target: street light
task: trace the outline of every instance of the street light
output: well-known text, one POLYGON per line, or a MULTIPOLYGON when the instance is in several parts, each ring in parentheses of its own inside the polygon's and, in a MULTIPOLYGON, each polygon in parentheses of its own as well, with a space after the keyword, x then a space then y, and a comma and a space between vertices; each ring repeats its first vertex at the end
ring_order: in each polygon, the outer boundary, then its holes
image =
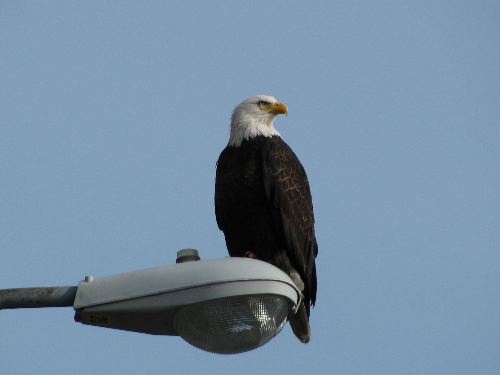
MULTIPOLYGON (((227 258, 203 261, 188 261, 199 259, 195 250, 178 252, 178 264, 136 271, 112 276, 96 278, 88 276, 79 284, 72 304, 75 310, 75 320, 84 324, 159 335, 180 336, 189 343, 203 350, 216 353, 229 354, 244 352, 261 346, 279 333, 285 324, 289 314, 293 314, 299 303, 301 293, 290 278, 280 270, 266 262, 245 258, 227 258)), ((6 308, 2 304, 2 294, 0 290, 0 308, 6 308)))

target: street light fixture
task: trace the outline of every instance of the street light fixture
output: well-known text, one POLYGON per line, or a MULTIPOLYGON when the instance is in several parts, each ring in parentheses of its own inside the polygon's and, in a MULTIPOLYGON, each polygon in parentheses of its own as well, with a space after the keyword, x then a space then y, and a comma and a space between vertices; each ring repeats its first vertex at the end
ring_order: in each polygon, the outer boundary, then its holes
MULTIPOLYGON (((287 274, 267 263, 249 258, 227 258, 203 261, 188 261, 199 259, 195 250, 178 252, 178 264, 136 271, 112 276, 96 278, 88 276, 78 286, 72 305, 76 311, 75 320, 84 324, 159 335, 180 336, 189 343, 203 350, 216 353, 229 354, 244 352, 262 346, 281 331, 288 317, 299 304, 300 292, 287 274)), ((0 308, 2 308, 2 295, 0 290, 0 308)))

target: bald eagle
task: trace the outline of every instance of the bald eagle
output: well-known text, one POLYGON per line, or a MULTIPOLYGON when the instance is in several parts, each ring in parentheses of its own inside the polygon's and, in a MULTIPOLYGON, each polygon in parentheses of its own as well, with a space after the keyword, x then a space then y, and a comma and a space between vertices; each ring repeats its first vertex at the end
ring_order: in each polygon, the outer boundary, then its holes
POLYGON ((301 342, 308 343, 311 334, 309 322, 310 306, 315 304, 317 285, 315 259, 319 250, 315 236, 313 204, 306 172, 295 154, 283 140, 274 126, 274 121, 279 114, 288 114, 288 107, 271 96, 259 95, 245 100, 234 109, 231 120, 229 143, 220 155, 217 164, 215 190, 215 211, 217 223, 224 234, 229 255, 235 257, 250 257, 271 263, 288 274, 303 294, 301 303, 296 314, 291 313, 289 319, 293 332, 301 342))

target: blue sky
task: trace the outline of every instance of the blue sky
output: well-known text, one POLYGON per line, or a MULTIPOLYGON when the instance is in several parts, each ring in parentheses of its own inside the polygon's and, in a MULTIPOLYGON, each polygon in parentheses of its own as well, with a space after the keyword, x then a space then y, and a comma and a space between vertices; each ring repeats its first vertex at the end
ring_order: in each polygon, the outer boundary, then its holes
POLYGON ((311 315, 313 335, 310 345, 300 345, 288 328, 259 350, 235 356, 217 356, 197 350, 178 338, 150 336, 74 324, 72 309, 0 311, 0 374, 70 373, 79 374, 195 373, 354 374, 492 374, 500 372, 500 171, 500 5, 494 1, 299 1, 214 2, 49 1, 43 2, 1 1, 0 10, 0 288, 76 284, 86 275, 102 276, 174 262, 176 250, 194 246, 205 259, 225 257, 225 243, 214 219, 213 200, 215 163, 228 138, 229 117, 234 106, 247 97, 258 93, 272 94, 289 105, 289 117, 277 119, 277 128, 305 165, 311 183, 317 223, 319 300, 311 315))

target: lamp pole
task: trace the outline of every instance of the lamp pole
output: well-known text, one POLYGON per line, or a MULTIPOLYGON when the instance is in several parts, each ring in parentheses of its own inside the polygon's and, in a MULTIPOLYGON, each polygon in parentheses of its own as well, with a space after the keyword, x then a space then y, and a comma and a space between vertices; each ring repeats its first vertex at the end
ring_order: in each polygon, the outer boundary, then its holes
POLYGON ((77 290, 77 286, 59 286, 57 287, 45 287, 23 288, 0 289, 0 309, 33 308, 56 307, 69 307, 73 306, 77 290))

